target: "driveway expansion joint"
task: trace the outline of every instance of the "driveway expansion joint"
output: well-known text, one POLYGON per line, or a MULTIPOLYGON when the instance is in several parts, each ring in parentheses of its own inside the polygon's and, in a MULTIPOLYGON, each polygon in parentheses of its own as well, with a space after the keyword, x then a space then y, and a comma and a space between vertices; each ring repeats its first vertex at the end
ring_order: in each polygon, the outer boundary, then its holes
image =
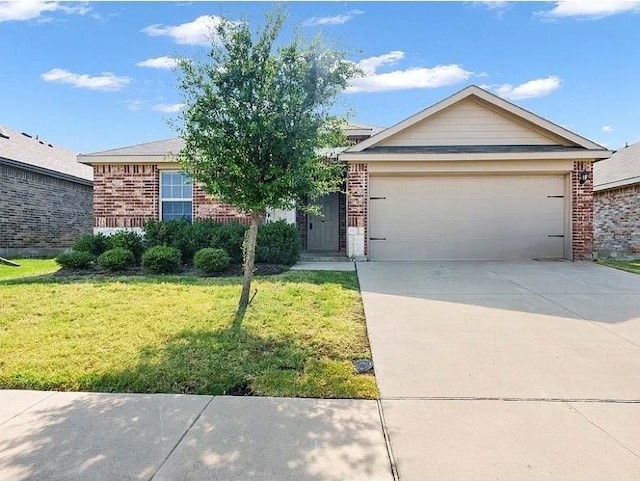
POLYGON ((386 397, 382 396, 379 401, 472 401, 490 401, 513 402, 537 402, 560 403, 587 403, 620 404, 640 404, 640 399, 610 399, 588 398, 545 398, 525 397, 521 398, 517 397, 492 397, 488 396, 478 397, 456 396, 418 396, 396 397, 386 397))
POLYGON ((400 479, 396 461, 393 452, 390 435, 385 418, 382 404, 381 399, 376 400, 381 426, 382 431, 389 460, 391 473, 394 481, 398 481, 400 479))

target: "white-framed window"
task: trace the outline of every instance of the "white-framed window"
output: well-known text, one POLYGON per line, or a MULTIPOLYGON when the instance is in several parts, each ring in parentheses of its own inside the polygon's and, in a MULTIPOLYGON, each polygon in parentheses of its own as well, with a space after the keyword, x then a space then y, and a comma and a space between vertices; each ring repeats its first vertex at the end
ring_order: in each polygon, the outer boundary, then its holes
POLYGON ((161 171, 160 176, 160 220, 167 221, 185 219, 192 222, 193 200, 192 179, 188 175, 175 171, 161 171))

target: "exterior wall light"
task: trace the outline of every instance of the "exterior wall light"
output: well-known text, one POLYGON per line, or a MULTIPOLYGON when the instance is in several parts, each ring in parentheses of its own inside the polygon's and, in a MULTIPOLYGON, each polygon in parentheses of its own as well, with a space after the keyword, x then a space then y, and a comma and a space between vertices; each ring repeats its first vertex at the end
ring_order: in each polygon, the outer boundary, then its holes
POLYGON ((589 171, 585 169, 586 170, 582 170, 579 175, 579 184, 582 185, 586 183, 589 178, 589 171))

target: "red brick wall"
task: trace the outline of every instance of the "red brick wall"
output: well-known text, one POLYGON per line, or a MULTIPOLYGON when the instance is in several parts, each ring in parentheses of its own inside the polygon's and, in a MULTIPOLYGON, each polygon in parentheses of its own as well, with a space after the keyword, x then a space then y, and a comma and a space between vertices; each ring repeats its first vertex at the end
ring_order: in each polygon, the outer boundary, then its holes
POLYGON ((93 203, 94 227, 108 228, 123 227, 143 227, 146 220, 158 218, 158 191, 159 179, 157 165, 121 165, 100 165, 94 166, 94 184, 93 203))
POLYGON ((368 248, 367 211, 368 201, 368 168, 366 163, 349 163, 347 170, 347 204, 346 208, 347 216, 347 227, 364 227, 365 237, 365 255, 367 254, 368 248))
POLYGON ((218 222, 227 223, 234 221, 238 221, 244 223, 249 223, 250 219, 248 215, 239 213, 234 207, 216 200, 207 195, 202 189, 200 185, 196 183, 193 188, 193 211, 194 219, 213 219, 218 222))
POLYGON ((593 171, 592 162, 588 161, 575 161, 573 167, 573 172, 571 173, 572 205, 573 254, 574 260, 588 260, 592 258, 593 240, 593 171), (587 170, 589 173, 587 181, 581 186, 579 182, 580 174, 583 170, 587 170))

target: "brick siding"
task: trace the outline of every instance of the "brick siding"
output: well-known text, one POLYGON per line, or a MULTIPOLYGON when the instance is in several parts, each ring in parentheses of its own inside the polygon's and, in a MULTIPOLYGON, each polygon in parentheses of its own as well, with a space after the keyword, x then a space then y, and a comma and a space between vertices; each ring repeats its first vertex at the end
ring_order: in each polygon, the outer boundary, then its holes
POLYGON ((607 257, 620 254, 624 256, 630 256, 637 257, 640 253, 640 183, 610 190, 594 192, 594 248, 600 256, 607 257))
POLYGON ((194 219, 213 219, 218 222, 223 223, 227 223, 235 221, 248 224, 250 221, 250 215, 239 213, 234 207, 216 200, 205 193, 200 185, 196 183, 193 189, 193 209, 194 219))
POLYGON ((94 227, 103 228, 142 228, 147 220, 158 219, 159 179, 159 172, 156 165, 148 164, 139 164, 125 165, 116 164, 112 165, 98 165, 94 167, 94 227))
POLYGON ((0 165, 0 255, 34 255, 51 253, 70 247, 79 235, 92 231, 92 186, 78 183, 15 167, 0 165))
POLYGON ((572 234, 573 256, 573 260, 588 260, 592 258, 593 244, 593 169, 592 162, 588 161, 575 161, 571 175, 572 203, 572 234), (588 172, 588 179, 584 184, 580 185, 579 181, 580 173, 586 169, 588 172))
POLYGON ((367 254, 368 250, 368 234, 367 219, 368 197, 368 167, 366 163, 349 163, 347 169, 347 204, 346 208, 347 218, 347 227, 360 227, 364 228, 364 236, 365 240, 364 253, 367 254))
MULTIPOLYGON (((159 219, 159 176, 160 172, 156 164, 134 164, 128 165, 113 164, 94 166, 94 227, 101 228, 142 228, 147 221, 159 219)), ((219 222, 226 223, 235 220, 248 223, 249 219, 247 215, 239 214, 233 207, 218 201, 206 195, 199 185, 195 184, 193 190, 193 213, 194 219, 214 219, 219 222)))

